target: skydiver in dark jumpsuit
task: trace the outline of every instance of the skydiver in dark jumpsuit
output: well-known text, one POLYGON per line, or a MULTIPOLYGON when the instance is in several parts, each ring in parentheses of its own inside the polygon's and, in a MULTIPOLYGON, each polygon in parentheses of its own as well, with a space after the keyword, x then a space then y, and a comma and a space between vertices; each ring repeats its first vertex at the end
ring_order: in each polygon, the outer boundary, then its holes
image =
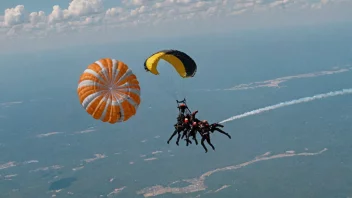
POLYGON ((187 135, 192 128, 191 121, 190 123, 191 115, 189 114, 188 113, 185 117, 184 122, 183 128, 184 127, 183 133, 181 138, 182 140, 185 136, 186 137, 185 141, 187 142, 187 147, 189 143, 192 144, 192 143, 188 138, 187 140, 187 135))
MULTIPOLYGON (((183 121, 179 121, 176 125, 175 123, 175 130, 167 142, 169 144, 172 138, 177 134, 178 134, 178 138, 177 139, 176 144, 179 145, 179 141, 181 137, 181 132, 183 132, 185 134, 189 128, 188 125, 189 125, 188 120, 186 117, 183 121)), ((186 141, 188 142, 187 139, 186 141)))
POLYGON ((177 107, 179 109, 179 113, 177 117, 177 122, 174 126, 177 127, 175 126, 179 124, 178 123, 182 123, 184 120, 186 116, 185 113, 186 110, 189 110, 186 104, 182 103, 177 107))
POLYGON ((189 139, 190 136, 192 136, 192 138, 195 142, 197 146, 198 144, 198 140, 197 142, 196 135, 197 131, 199 131, 199 127, 198 123, 201 121, 194 116, 198 113, 198 110, 194 112, 190 115, 190 120, 192 124, 192 126, 188 132, 186 136, 187 145, 186 143, 187 147, 189 143, 192 143, 189 139))
MULTIPOLYGON (((181 103, 177 108, 179 109, 179 113, 177 117, 177 122, 178 123, 174 124, 175 130, 173 134, 171 136, 167 142, 169 145, 170 140, 177 134, 179 134, 178 136, 178 140, 180 139, 180 133, 185 130, 187 130, 184 127, 188 126, 184 124, 184 123, 186 116, 185 114, 187 109, 190 113, 190 111, 188 107, 185 103, 181 103)), ((179 140, 178 142, 177 140, 176 144, 178 145, 179 140)), ((184 133, 186 133, 185 131, 184 133)))
POLYGON ((202 135, 201 144, 203 147, 206 153, 208 152, 208 151, 205 145, 204 146, 204 141, 206 140, 208 144, 212 147, 213 150, 215 150, 215 148, 212 144, 210 138, 210 128, 209 124, 206 123, 208 122, 202 122, 198 123, 200 124, 200 132, 199 130, 201 137, 202 135))
POLYGON ((198 145, 198 141, 196 137, 197 132, 200 130, 197 122, 193 122, 192 125, 192 126, 188 133, 187 134, 186 139, 187 143, 186 146, 188 146, 188 143, 192 143, 189 139, 191 136, 194 141, 195 141, 196 145, 198 145))
POLYGON ((224 127, 223 125, 216 123, 214 123, 210 125, 210 129, 211 133, 214 133, 214 131, 218 131, 218 132, 223 134, 226 135, 230 140, 231 138, 231 136, 227 133, 221 129, 217 128, 220 127, 222 127, 220 128, 224 127))
POLYGON ((169 145, 169 143, 171 140, 176 134, 182 132, 180 131, 184 131, 183 130, 181 126, 183 125, 184 118, 185 120, 185 114, 184 116, 185 111, 188 107, 183 103, 181 104, 177 107, 179 109, 179 113, 177 117, 177 121, 175 125, 174 123, 175 130, 173 134, 171 136, 167 142, 169 145))
POLYGON ((181 103, 177 108, 179 109, 179 113, 178 117, 182 116, 186 116, 185 115, 186 112, 184 111, 188 110, 190 113, 190 110, 189 110, 187 105, 183 103, 181 103))

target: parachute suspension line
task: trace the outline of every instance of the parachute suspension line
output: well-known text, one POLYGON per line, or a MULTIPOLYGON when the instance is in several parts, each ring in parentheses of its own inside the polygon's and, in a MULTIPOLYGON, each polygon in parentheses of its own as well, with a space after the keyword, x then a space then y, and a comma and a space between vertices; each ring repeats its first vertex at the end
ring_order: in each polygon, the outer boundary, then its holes
MULTIPOLYGON (((165 72, 165 75, 168 79, 168 85, 169 85, 171 86, 167 87, 168 91, 172 94, 173 99, 177 99, 178 98, 177 87, 177 78, 175 78, 176 74, 173 72, 167 73, 169 72, 165 72)), ((164 61, 164 67, 168 67, 172 70, 174 68, 170 68, 170 64, 168 62, 164 61)))
POLYGON ((180 83, 178 79, 174 81, 175 89, 174 91, 176 96, 176 99, 182 99, 179 97, 183 97, 180 95, 180 93, 179 89, 180 91, 179 86, 180 88, 179 83, 180 83))
POLYGON ((185 98, 186 98, 185 94, 184 85, 184 81, 187 79, 180 79, 179 83, 178 84, 178 89, 179 95, 178 96, 180 99, 185 98))
POLYGON ((180 91, 180 96, 181 94, 180 98, 187 98, 189 93, 188 86, 187 87, 188 81, 191 79, 186 78, 182 78, 180 81, 179 89, 180 91))
POLYGON ((181 89, 182 95, 185 99, 187 96, 187 89, 186 91, 187 87, 185 87, 185 81, 187 81, 187 79, 184 79, 181 83, 181 89))
POLYGON ((169 78, 170 82, 171 80, 170 85, 172 85, 172 89, 170 86, 170 92, 172 92, 173 99, 177 99, 178 98, 177 87, 175 80, 172 80, 175 78, 171 77, 169 78))
MULTIPOLYGON (((177 99, 177 94, 176 90, 175 77, 171 74, 173 73, 166 72, 162 72, 164 73, 160 73, 157 77, 159 77, 157 84, 161 91, 165 92, 167 95, 173 99, 177 99)), ((162 71, 163 67, 166 67, 171 66, 166 61, 160 60, 158 68, 161 68, 162 71)))
POLYGON ((183 78, 180 78, 177 74, 174 81, 175 87, 175 92, 178 100, 180 100, 184 98, 186 98, 185 89, 185 84, 187 79, 183 78))

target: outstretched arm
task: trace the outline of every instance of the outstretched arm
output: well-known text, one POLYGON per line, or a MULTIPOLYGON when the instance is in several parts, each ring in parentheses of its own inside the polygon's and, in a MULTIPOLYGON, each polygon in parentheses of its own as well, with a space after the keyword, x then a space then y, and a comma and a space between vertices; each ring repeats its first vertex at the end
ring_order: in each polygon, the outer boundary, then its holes
POLYGON ((218 127, 219 127, 223 128, 224 126, 218 123, 215 123, 217 128, 218 127))
POLYGON ((193 112, 192 115, 195 116, 198 112, 198 110, 197 110, 193 112))
POLYGON ((219 132, 223 134, 228 134, 226 132, 221 129, 220 129, 216 127, 214 127, 214 130, 219 132))
POLYGON ((229 134, 222 130, 218 128, 214 127, 214 129, 212 130, 218 131, 218 132, 223 134, 227 136, 228 136, 229 139, 231 139, 231 136, 229 134))

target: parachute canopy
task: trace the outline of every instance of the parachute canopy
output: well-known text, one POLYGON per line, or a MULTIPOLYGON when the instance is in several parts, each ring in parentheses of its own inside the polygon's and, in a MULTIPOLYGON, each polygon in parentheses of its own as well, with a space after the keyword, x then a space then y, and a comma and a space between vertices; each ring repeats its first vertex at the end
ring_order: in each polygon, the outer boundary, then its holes
POLYGON ((89 65, 80 77, 77 91, 80 103, 87 112, 95 119, 99 119, 104 122, 114 123, 126 121, 136 114, 136 112, 141 101, 140 96, 140 88, 139 83, 136 77, 125 63, 114 59, 104 58, 89 65))
POLYGON ((197 66, 194 60, 189 56, 185 53, 177 50, 163 50, 158 52, 157 52, 152 55, 146 59, 144 64, 145 70, 150 72, 155 75, 158 75, 159 73, 157 70, 158 63, 160 59, 162 59, 166 61, 172 65, 179 74, 181 77, 186 78, 193 77, 195 74, 197 70, 197 66))

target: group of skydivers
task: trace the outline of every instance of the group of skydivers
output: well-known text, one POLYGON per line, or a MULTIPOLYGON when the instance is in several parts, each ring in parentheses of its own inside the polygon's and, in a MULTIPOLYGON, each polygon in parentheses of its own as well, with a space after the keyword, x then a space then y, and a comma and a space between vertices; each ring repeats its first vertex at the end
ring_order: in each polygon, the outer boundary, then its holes
POLYGON ((179 146, 179 140, 185 137, 186 145, 187 146, 193 142, 188 138, 192 137, 192 138, 198 146, 198 140, 197 142, 196 135, 198 131, 202 138, 201 140, 201 144, 207 154, 208 150, 204 144, 205 139, 209 145, 215 150, 215 148, 212 144, 210 138, 210 133, 217 131, 225 135, 231 140, 231 136, 227 133, 219 128, 217 127, 225 127, 222 125, 217 123, 209 124, 207 120, 200 120, 195 117, 198 112, 198 110, 191 113, 191 112, 186 104, 185 98, 184 100, 180 101, 177 100, 179 112, 179 114, 177 118, 177 122, 174 126, 175 130, 167 142, 169 144, 172 138, 178 133, 178 137, 176 143, 179 146), (182 132, 182 137, 181 135, 182 132))

